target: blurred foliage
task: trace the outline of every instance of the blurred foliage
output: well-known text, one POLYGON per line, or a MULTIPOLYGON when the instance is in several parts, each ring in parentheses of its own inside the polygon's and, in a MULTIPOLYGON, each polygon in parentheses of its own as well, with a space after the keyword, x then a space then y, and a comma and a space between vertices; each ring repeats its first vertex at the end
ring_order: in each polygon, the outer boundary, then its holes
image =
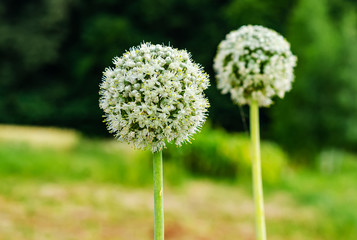
POLYGON ((98 85, 101 80, 101 73, 114 56, 120 55, 127 49, 144 41, 168 44, 178 48, 184 48, 191 52, 195 61, 201 63, 212 78, 212 85, 207 92, 211 104, 210 117, 214 126, 221 126, 230 131, 240 131, 246 129, 243 123, 247 111, 246 107, 240 109, 232 104, 228 95, 222 95, 216 90, 212 62, 218 44, 228 32, 245 24, 260 24, 276 30, 286 36, 299 60, 293 89, 284 100, 279 100, 271 109, 262 109, 262 137, 273 139, 292 152, 316 152, 323 147, 336 147, 356 151, 357 139, 357 2, 349 0, 207 0, 116 0, 38 0, 18 1, 2 0, 0 7, 0 122, 5 123, 64 126, 75 128, 90 134, 106 134, 105 125, 101 123, 101 112, 98 107, 98 85))
MULTIPOLYGON (((64 178, 71 180, 87 180, 117 182, 125 184, 140 185, 151 184, 152 164, 151 160, 152 156, 151 151, 136 151, 124 143, 120 143, 115 140, 107 140, 91 139, 81 136, 78 132, 54 128, 14 126, 0 125, 0 175, 30 177, 52 180, 60 180, 64 178), (23 132, 14 136, 7 136, 9 131, 17 133, 23 132)), ((185 144, 179 149, 173 144, 168 144, 168 148, 164 150, 165 172, 167 180, 172 184, 179 184, 190 173, 200 176, 209 176, 229 180, 250 179, 251 173, 250 146, 250 140, 248 136, 237 134, 230 134, 222 130, 213 130, 208 124, 197 137, 193 144, 185 144)), ((263 141, 261 146, 263 178, 265 182, 273 184, 278 183, 286 170, 288 160, 286 154, 275 144, 263 141)))
MULTIPOLYGON (((230 179, 251 177, 251 146, 249 136, 241 134, 230 134, 222 130, 213 130, 206 126, 201 133, 196 136, 192 144, 185 144, 179 149, 170 143, 168 149, 164 151, 165 159, 174 160, 193 173, 199 175, 211 176, 218 178, 226 178, 230 179)), ((288 159, 286 155, 279 146, 270 142, 263 141, 261 144, 262 164, 262 172, 264 181, 268 183, 275 183, 279 181, 286 170, 288 159)))
MULTIPOLYGON (((138 216, 139 211, 149 217, 137 221, 138 225, 148 222, 152 215, 150 211, 152 176, 151 153, 146 151, 136 151, 125 145, 113 140, 91 139, 80 135, 74 131, 46 128, 32 128, 19 127, 18 130, 27 133, 16 138, 0 137, 0 193, 3 199, 1 210, 5 215, 4 221, 16 222, 12 227, 0 229, 10 239, 38 239, 39 234, 44 234, 45 238, 53 234, 53 239, 83 239, 83 231, 88 231, 90 236, 96 236, 97 231, 102 233, 102 224, 108 219, 115 222, 113 229, 118 229, 119 239, 125 232, 119 227, 128 222, 128 216, 138 216), (56 232, 58 226, 68 222, 68 216, 76 216, 83 213, 83 205, 88 210, 88 201, 94 209, 100 209, 101 214, 93 214, 90 210, 77 225, 69 227, 71 235, 56 232), (51 141, 46 145, 33 140, 40 136, 47 135, 46 139, 57 139, 57 142, 51 141), (103 213, 103 205, 111 214, 117 205, 127 211, 115 211, 115 217, 103 213), (70 147, 58 148, 59 141, 67 142, 70 138, 75 138, 70 147), (72 210, 71 215, 63 208, 72 210), (122 201, 128 203, 121 206, 122 201), (99 226, 92 224, 100 222, 99 226), (90 217, 94 223, 89 222, 90 217)), ((272 236, 278 239, 319 239, 333 240, 341 238, 350 240, 355 239, 357 228, 357 212, 353 211, 357 198, 356 181, 357 155, 331 148, 322 150, 317 156, 316 169, 292 168, 290 164, 287 174, 282 174, 280 182, 276 177, 280 177, 279 168, 285 169, 286 157, 276 145, 263 141, 262 151, 267 158, 263 158, 263 169, 265 184, 265 194, 267 205, 267 212, 272 236), (276 172, 266 172, 267 167, 276 172), (275 164, 272 168, 266 164, 275 164)), ((248 138, 243 135, 230 135, 222 130, 213 130, 206 126, 191 145, 185 145, 178 149, 172 145, 165 151, 164 173, 165 183, 170 187, 166 188, 166 205, 171 213, 176 216, 179 223, 183 219, 198 219, 197 223, 188 221, 187 225, 202 226, 203 219, 216 214, 217 222, 208 222, 202 229, 211 229, 212 224, 219 222, 234 227, 241 221, 245 233, 247 218, 253 220, 251 200, 251 186, 247 180, 239 181, 249 173, 245 169, 247 163, 244 155, 249 155, 248 138), (193 179, 191 172, 205 176, 217 176, 221 170, 229 171, 229 163, 239 176, 224 176, 238 181, 227 184, 211 181, 200 177, 193 179), (205 164, 203 169, 190 168, 190 164, 205 164), (202 215, 192 218, 192 213, 203 210, 202 215), (185 162, 179 154, 192 158, 185 162), (181 160, 168 159, 170 155, 181 160), (216 162, 209 160, 218 158, 216 162)), ((229 236, 234 240, 237 234, 235 229, 229 236)), ((152 230, 147 230, 147 240, 152 237, 152 230)), ((136 235, 127 239, 143 239, 136 235)), ((180 229, 182 240, 187 238, 180 229)), ((254 229, 252 229, 250 238, 254 238, 254 229)), ((222 236, 221 229, 216 238, 222 236)), ((197 235, 191 239, 196 239, 203 235, 197 235)), ((185 229, 192 234, 192 228, 185 229)), ((97 239, 106 239, 106 235, 97 239)), ((137 218, 130 218, 130 223, 137 218)), ((0 126, 1 133, 4 126, 0 126)))
POLYGON ((300 0, 289 20, 287 37, 291 42, 293 51, 298 55, 298 66, 296 70, 296 81, 292 91, 284 101, 279 101, 272 111, 272 134, 281 143, 293 150, 316 151, 324 147, 338 147, 352 150, 356 150, 357 136, 357 78, 357 6, 351 2, 322 0, 316 1, 300 0))
POLYGON ((355 168, 357 159, 356 156, 350 153, 336 149, 325 149, 318 153, 316 159, 317 166, 320 172, 328 175, 339 174, 343 171, 344 172, 348 172, 353 173, 353 169, 355 168))
POLYGON ((83 139, 72 148, 67 150, 52 148, 49 146, 40 148, 20 142, 0 142, 0 166, 1 164, 0 174, 1 178, 14 176, 25 179, 36 179, 50 181, 83 181, 106 182, 112 182, 136 186, 151 185, 151 164, 148 152, 136 151, 132 151, 113 141, 102 141, 83 139))
POLYGON ((46 128, 44 127, 22 126, 14 125, 0 125, 0 143, 2 142, 6 143, 11 142, 20 143, 36 148, 50 148, 60 150, 65 150, 72 149, 80 141, 81 137, 79 133, 74 130, 53 128, 49 127, 46 128))

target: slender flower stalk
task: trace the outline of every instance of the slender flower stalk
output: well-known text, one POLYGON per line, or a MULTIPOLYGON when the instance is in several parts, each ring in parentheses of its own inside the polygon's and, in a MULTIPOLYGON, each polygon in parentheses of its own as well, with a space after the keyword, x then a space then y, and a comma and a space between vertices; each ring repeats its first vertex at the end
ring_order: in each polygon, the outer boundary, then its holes
POLYGON ((216 72, 217 82, 217 86, 224 94, 229 92, 234 103, 239 105, 250 104, 250 120, 252 152, 252 167, 253 187, 255 206, 256 236, 257 240, 266 240, 266 234, 263 195, 263 189, 261 167, 259 127, 259 107, 267 107, 273 104, 273 97, 278 97, 283 98, 286 92, 291 89, 291 85, 294 79, 293 68, 295 67, 297 59, 290 51, 290 44, 280 35, 276 32, 261 26, 244 26, 239 29, 227 34, 226 39, 219 44, 217 54, 214 61, 214 68, 216 72))
POLYGON ((154 193, 154 238, 155 240, 159 240, 164 239, 164 217, 163 194, 163 170, 162 155, 162 151, 158 151, 158 152, 153 153, 153 171, 154 193))
POLYGON ((153 154, 154 209, 154 234, 155 240, 164 240, 163 175, 162 150, 168 142, 173 142, 179 146, 190 141, 192 135, 199 131, 205 121, 209 104, 203 92, 209 85, 208 75, 203 70, 201 66, 193 62, 188 51, 175 49, 171 47, 144 43, 139 46, 131 49, 120 57, 115 57, 113 61, 114 67, 106 68, 103 74, 103 80, 100 86, 100 107, 103 111, 108 130, 120 141, 131 143, 134 148, 141 149, 150 148, 153 154))
POLYGON ((263 191, 262 179, 261 170, 261 165, 260 142, 259 117, 259 107, 257 101, 252 101, 250 104, 250 121, 252 152, 252 170, 253 186, 253 190, 255 206, 256 236, 257 240, 266 240, 266 233, 264 208, 263 191))

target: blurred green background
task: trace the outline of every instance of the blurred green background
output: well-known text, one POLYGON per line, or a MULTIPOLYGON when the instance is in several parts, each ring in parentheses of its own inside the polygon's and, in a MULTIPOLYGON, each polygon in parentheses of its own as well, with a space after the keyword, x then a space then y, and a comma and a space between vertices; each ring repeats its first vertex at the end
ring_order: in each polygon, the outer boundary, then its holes
POLYGON ((98 104, 98 93, 103 69, 111 64, 112 58, 145 41, 167 44, 190 51, 195 61, 203 65, 210 76, 211 86, 206 92, 211 104, 208 122, 192 143, 179 149, 171 145, 164 151, 166 192, 166 236, 171 240, 254 239, 253 207, 250 186, 250 155, 248 129, 248 108, 233 105, 228 95, 221 95, 216 88, 212 65, 217 46, 227 33, 246 24, 259 24, 276 30, 287 38, 298 61, 293 89, 283 100, 277 99, 272 107, 261 110, 261 122, 263 173, 266 198, 268 237, 274 240, 282 239, 353 240, 357 237, 357 138, 357 2, 353 0, 98 0, 36 0, 21 1, 1 0, 0 8, 0 239, 152 239, 153 230, 151 184, 151 157, 149 152, 134 151, 126 145, 116 143, 106 131, 98 104))
POLYGON ((211 104, 210 119, 214 126, 221 126, 230 131, 245 131, 241 118, 246 118, 247 109, 243 108, 242 115, 237 107, 232 105, 228 95, 222 96, 216 89, 212 64, 216 51, 216 47, 229 31, 236 29, 245 24, 260 24, 273 29, 284 35, 291 44, 292 50, 298 57, 298 65, 296 69, 296 81, 291 92, 282 100, 276 100, 276 104, 269 109, 262 109, 262 137, 274 140, 291 152, 316 151, 324 147, 336 147, 348 150, 357 151, 357 5, 356 1, 340 0, 205 0, 114 0, 65 0, 19 1, 3 0, 0 4, 0 123, 58 126, 74 128, 91 135, 106 134, 98 104, 98 90, 104 68, 111 65, 112 58, 145 41, 168 44, 191 51, 195 61, 202 64, 211 77, 212 85, 207 92, 211 104))

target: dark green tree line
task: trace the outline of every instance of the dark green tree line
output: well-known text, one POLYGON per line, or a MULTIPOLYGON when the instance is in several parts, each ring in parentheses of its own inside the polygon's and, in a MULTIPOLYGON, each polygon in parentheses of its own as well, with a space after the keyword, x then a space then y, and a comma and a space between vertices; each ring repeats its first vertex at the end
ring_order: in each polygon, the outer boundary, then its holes
POLYGON ((98 104, 98 87, 104 67, 109 65, 113 57, 144 41, 167 44, 190 51, 196 61, 202 64, 211 77, 212 85, 207 94, 211 103, 210 118, 214 126, 222 126, 229 130, 236 131, 245 130, 240 110, 230 102, 229 96, 220 94, 216 89, 212 64, 218 44, 228 32, 245 24, 260 24, 276 30, 285 36, 291 43, 293 52, 299 57, 293 89, 284 100, 277 100, 277 104, 270 109, 262 109, 263 124, 262 135, 266 138, 273 138, 290 150, 308 149, 312 150, 324 147, 336 147, 357 150, 357 79, 357 5, 355 1, 339 0, 185 0, 40 0, 16 1, 2 0, 0 7, 0 122, 8 123, 63 126, 76 128, 89 134, 106 134, 98 104))

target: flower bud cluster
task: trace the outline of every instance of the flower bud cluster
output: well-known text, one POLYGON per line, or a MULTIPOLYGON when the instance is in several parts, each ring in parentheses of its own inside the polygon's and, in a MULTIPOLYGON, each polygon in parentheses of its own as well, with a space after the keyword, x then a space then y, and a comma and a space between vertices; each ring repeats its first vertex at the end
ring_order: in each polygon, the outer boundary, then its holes
POLYGON ((230 92, 232 100, 239 105, 249 104, 253 100, 258 102, 259 106, 268 106, 273 103, 272 98, 276 96, 283 98, 286 92, 291 89, 291 85, 294 79, 293 68, 295 67, 297 59, 290 51, 290 44, 280 35, 276 32, 261 26, 253 26, 250 25, 241 27, 237 30, 230 32, 223 41, 219 44, 217 54, 214 61, 214 68, 216 72, 217 86, 224 94, 230 92))
POLYGON ((161 45, 153 45, 149 43, 144 43, 139 46, 131 49, 120 57, 115 57, 113 61, 114 67, 106 68, 100 88, 100 107, 104 112, 108 130, 114 134, 121 141, 125 141, 133 144, 136 148, 143 149, 151 146, 152 152, 160 151, 164 146, 166 141, 180 145, 184 142, 189 140, 192 135, 198 131, 205 121, 209 104, 203 92, 209 85, 208 75, 203 70, 201 66, 193 62, 188 52, 161 45))

